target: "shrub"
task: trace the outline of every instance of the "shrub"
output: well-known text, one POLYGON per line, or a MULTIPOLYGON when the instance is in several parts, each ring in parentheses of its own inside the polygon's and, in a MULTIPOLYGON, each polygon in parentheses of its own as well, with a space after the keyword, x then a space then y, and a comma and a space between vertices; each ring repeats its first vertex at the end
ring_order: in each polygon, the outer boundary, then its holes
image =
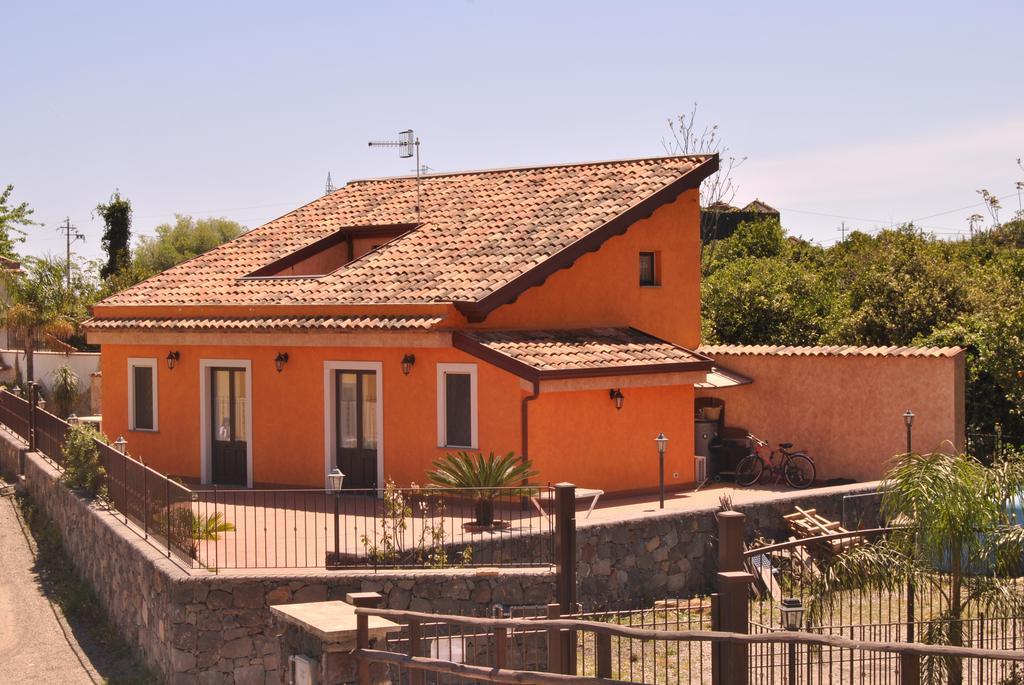
POLYGON ((104 436, 92 427, 84 424, 72 426, 67 432, 63 448, 64 458, 64 471, 60 480, 69 487, 87 494, 91 497, 106 498, 105 471, 100 464, 99 450, 97 441, 104 441, 104 436))
POLYGON ((79 395, 79 377, 67 365, 62 365, 53 371, 53 382, 51 386, 51 392, 55 413, 62 417, 68 416, 73 410, 79 395))
MULTIPOLYGON (((488 526, 494 523, 493 501, 506 488, 518 486, 537 474, 529 460, 520 458, 512 452, 498 458, 492 451, 486 459, 479 453, 474 455, 463 451, 448 455, 433 462, 434 470, 428 473, 428 478, 434 485, 451 488, 466 488, 477 502, 476 525, 488 526)), ((531 495, 535 489, 524 488, 515 490, 505 490, 505 494, 531 495)))

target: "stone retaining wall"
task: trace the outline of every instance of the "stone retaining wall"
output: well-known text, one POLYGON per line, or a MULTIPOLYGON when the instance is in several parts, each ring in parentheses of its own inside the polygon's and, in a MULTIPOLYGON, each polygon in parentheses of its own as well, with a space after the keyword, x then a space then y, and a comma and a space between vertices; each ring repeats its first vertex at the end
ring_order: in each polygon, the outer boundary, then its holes
MULTIPOLYGON (((500 572, 465 569, 387 573, 318 571, 268 575, 218 575, 182 569, 134 532, 112 513, 77 496, 58 483, 56 470, 37 453, 27 453, 25 457, 25 485, 33 498, 62 531, 65 547, 78 573, 93 587, 115 626, 144 659, 175 685, 276 685, 282 682, 278 643, 268 605, 344 598, 347 592, 378 591, 389 608, 473 614, 493 605, 547 604, 554 595, 554 574, 548 569, 504 570, 500 572)), ((18 457, 25 446, 4 431, 0 438, 0 465, 9 473, 17 471, 18 457)))
MULTIPOLYGON (((588 524, 585 519, 577 519, 578 573, 578 598, 583 604, 598 607, 635 606, 646 600, 687 597, 711 592, 717 561, 716 537, 717 533, 716 508, 667 513, 606 524, 588 524)), ((747 540, 754 538, 755 532, 774 539, 786 539, 789 535, 782 516, 793 511, 794 506, 813 508, 830 519, 845 521, 848 527, 875 527, 878 516, 878 498, 869 494, 877 492, 877 482, 804 491, 766 493, 766 500, 753 504, 735 505, 735 509, 747 515, 747 540)))

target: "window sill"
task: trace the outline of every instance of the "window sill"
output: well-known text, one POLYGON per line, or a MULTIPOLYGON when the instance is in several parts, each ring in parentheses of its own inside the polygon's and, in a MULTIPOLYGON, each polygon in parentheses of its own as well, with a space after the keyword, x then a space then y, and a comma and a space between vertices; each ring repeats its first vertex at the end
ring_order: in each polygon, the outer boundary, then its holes
POLYGON ((656 289, 661 287, 661 284, 640 284, 640 288, 651 288, 656 289))
POLYGON ((137 428, 129 428, 128 431, 134 433, 159 433, 159 430, 156 428, 151 429, 137 428))
POLYGON ((469 451, 475 451, 480 449, 476 446, 456 445, 446 445, 442 444, 437 446, 439 450, 440 449, 449 449, 469 451))

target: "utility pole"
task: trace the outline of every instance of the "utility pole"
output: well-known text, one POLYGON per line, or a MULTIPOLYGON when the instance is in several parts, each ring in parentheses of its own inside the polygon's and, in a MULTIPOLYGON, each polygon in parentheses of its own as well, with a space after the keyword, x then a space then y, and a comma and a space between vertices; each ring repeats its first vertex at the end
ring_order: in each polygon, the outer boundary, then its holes
POLYGON ((58 227, 59 231, 65 234, 66 242, 66 262, 65 266, 66 278, 66 288, 70 292, 71 258, 71 246, 73 242, 80 240, 84 240, 85 236, 70 224, 70 220, 66 217, 64 225, 58 227))
POLYGON ((840 232, 841 234, 841 242, 845 244, 845 237, 846 231, 845 222, 841 222, 840 232))

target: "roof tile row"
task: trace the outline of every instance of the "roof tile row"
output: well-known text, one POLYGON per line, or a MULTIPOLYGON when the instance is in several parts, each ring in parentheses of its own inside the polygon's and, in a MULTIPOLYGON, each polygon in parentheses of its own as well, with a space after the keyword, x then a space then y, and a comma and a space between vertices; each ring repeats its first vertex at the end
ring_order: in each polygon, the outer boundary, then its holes
POLYGON ((753 345, 703 345, 698 348, 699 353, 714 357, 718 355, 804 356, 862 356, 885 357, 955 357, 963 351, 960 347, 870 346, 787 346, 753 345))

